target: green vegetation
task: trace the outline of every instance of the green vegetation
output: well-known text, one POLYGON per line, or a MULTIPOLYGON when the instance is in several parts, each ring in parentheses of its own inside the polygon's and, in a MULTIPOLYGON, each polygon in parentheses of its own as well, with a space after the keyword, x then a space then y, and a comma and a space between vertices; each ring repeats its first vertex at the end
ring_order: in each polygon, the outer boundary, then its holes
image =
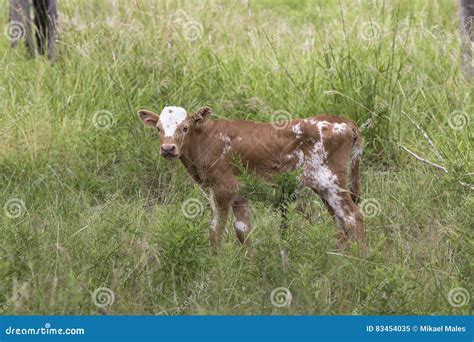
MULTIPOLYGON (((472 293, 474 205, 473 190, 459 182, 474 184, 472 133, 473 111, 472 86, 460 76, 457 4, 450 0, 262 2, 187 2, 118 1, 118 5, 97 1, 60 2, 61 29, 58 60, 53 64, 42 58, 28 59, 24 46, 12 52, 7 39, 0 39, 0 190, 0 308, 4 314, 96 314, 104 310, 93 304, 93 292, 102 286, 111 289, 116 296, 106 312, 116 314, 470 314, 473 299, 456 308, 450 290, 461 287, 472 293), (142 125, 135 113, 143 107, 159 112, 164 105, 178 105, 192 111, 203 105, 213 108, 215 118, 273 121, 276 113, 290 113, 292 117, 307 117, 321 112, 345 115, 363 126, 362 193, 369 250, 366 258, 360 257, 356 244, 339 251, 336 246, 335 225, 319 198, 305 190, 289 208, 287 232, 284 243, 288 253, 288 271, 282 264, 280 219, 272 207, 257 201, 252 206, 254 257, 246 258, 230 225, 221 251, 212 254, 208 240, 210 213, 206 197, 178 162, 168 162, 159 157, 156 134, 142 125), (280 308, 271 303, 270 294, 277 287, 287 287, 292 293, 291 305, 280 308), (194 197, 198 215, 183 215, 183 203, 194 197), (445 167, 448 173, 414 158, 404 148, 427 160, 445 167)), ((7 23, 7 9, 2 4, 0 22, 7 23)))

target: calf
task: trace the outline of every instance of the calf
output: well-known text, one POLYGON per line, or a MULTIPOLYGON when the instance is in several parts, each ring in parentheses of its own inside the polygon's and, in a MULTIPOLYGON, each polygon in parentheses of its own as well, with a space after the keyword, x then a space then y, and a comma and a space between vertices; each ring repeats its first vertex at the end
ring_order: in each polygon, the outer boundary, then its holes
POLYGON ((211 108, 204 107, 189 115, 182 107, 165 107, 160 115, 147 110, 141 110, 137 113, 145 125, 153 127, 160 136, 161 143, 160 154, 168 160, 179 159, 195 181, 209 191, 212 218, 209 234, 212 245, 219 246, 224 231, 230 207, 235 217, 234 225, 237 236, 242 244, 249 244, 248 236, 251 230, 250 213, 248 201, 239 195, 239 169, 231 156, 237 157, 242 163, 257 175, 265 180, 271 180, 273 175, 294 169, 301 169, 301 182, 319 195, 340 228, 338 236, 344 241, 352 237, 364 241, 363 217, 355 203, 360 195, 360 183, 359 164, 362 152, 360 133, 355 123, 342 117, 323 115, 305 119, 296 119, 288 121, 283 127, 261 122, 218 120, 210 120, 211 108), (351 160, 351 190, 347 191, 347 182, 351 160))

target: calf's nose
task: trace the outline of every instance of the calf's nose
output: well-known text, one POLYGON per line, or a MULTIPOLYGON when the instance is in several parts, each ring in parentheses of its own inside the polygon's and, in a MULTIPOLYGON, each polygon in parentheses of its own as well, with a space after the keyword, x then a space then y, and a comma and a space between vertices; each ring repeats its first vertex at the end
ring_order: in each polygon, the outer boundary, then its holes
POLYGON ((167 145, 162 145, 161 148, 161 152, 167 154, 174 153, 176 148, 176 146, 171 144, 167 145))

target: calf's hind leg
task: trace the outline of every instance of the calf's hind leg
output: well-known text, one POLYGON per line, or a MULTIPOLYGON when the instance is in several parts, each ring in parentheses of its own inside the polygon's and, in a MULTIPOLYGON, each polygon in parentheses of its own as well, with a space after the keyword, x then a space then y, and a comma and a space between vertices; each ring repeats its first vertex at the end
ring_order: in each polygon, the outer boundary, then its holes
POLYGON ((250 215, 250 211, 249 206, 247 200, 241 197, 236 197, 232 202, 232 208, 235 220, 234 222, 234 226, 236 234, 240 242, 244 245, 250 245, 249 236, 251 230, 250 215))
POLYGON ((346 164, 338 162, 336 157, 328 162, 317 159, 316 167, 313 165, 304 171, 304 183, 318 193, 341 230, 338 235, 339 240, 342 244, 349 238, 354 238, 364 243, 365 242, 363 222, 363 218, 358 208, 353 201, 347 188, 346 180, 348 172, 346 164))
POLYGON ((337 188, 325 189, 325 190, 313 188, 314 191, 319 194, 331 215, 334 219, 340 229, 338 233, 338 240, 342 246, 348 239, 352 238, 358 240, 363 243, 365 243, 365 238, 362 215, 350 196, 349 192, 337 188))

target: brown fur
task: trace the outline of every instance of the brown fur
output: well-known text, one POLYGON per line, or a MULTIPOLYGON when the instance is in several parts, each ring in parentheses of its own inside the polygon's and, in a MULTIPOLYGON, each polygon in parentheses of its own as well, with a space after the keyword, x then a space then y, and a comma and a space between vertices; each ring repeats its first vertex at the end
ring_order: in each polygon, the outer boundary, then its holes
MULTIPOLYGON (((271 180, 273 175, 297 168, 302 168, 301 179, 303 184, 311 188, 320 196, 340 228, 339 236, 342 241, 352 237, 364 241, 363 217, 354 202, 360 197, 360 180, 359 167, 361 152, 361 135, 355 123, 347 119, 337 116, 321 115, 306 119, 295 119, 288 122, 283 128, 274 126, 270 123, 245 121, 207 120, 211 112, 210 108, 202 108, 197 112, 188 116, 177 128, 175 135, 166 137, 160 132, 162 144, 174 144, 175 155, 166 157, 178 157, 194 180, 209 191, 213 218, 210 231, 210 241, 215 246, 220 245, 230 207, 234 213, 237 237, 244 244, 248 244, 251 229, 249 204, 246 199, 239 195, 239 171, 232 157, 237 157, 252 171, 265 180, 271 180), (351 191, 347 190, 350 161, 352 174, 351 191), (188 127, 187 133, 182 133, 182 127, 188 127)), ((140 111, 139 115, 145 124, 155 127, 160 127, 159 116, 149 111, 140 111)))

